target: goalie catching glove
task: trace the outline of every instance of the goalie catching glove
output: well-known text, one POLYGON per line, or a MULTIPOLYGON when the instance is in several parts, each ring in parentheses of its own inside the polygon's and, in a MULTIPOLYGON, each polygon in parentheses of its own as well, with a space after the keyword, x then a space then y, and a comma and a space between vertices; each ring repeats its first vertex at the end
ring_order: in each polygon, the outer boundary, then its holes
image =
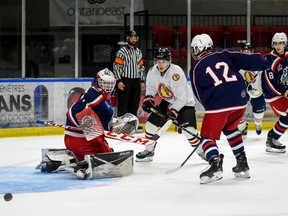
POLYGON ((112 132, 128 134, 131 135, 135 133, 139 125, 139 121, 137 117, 134 115, 130 113, 126 113, 126 114, 122 116, 117 118, 113 118, 112 122, 111 129, 112 132))
POLYGON ((144 97, 142 105, 142 108, 145 112, 150 113, 151 113, 151 108, 154 108, 155 103, 154 98, 152 95, 148 95, 144 97))

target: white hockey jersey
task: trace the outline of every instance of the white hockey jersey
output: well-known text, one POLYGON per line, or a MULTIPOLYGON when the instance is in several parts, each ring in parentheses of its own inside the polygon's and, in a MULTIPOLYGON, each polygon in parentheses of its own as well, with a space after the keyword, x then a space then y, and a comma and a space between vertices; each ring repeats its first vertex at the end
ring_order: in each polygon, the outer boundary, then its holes
POLYGON ((184 72, 180 66, 171 63, 169 67, 162 77, 161 74, 156 65, 153 66, 148 72, 146 80, 146 95, 150 95, 154 96, 158 94, 160 97, 171 104, 169 108, 173 108, 178 111, 185 106, 195 106, 195 102, 194 97, 191 86, 188 83, 184 72))
POLYGON ((262 74, 262 71, 250 71, 240 70, 239 72, 243 77, 246 82, 247 86, 247 92, 251 99, 252 98, 257 98, 261 96, 263 94, 261 78, 262 74))

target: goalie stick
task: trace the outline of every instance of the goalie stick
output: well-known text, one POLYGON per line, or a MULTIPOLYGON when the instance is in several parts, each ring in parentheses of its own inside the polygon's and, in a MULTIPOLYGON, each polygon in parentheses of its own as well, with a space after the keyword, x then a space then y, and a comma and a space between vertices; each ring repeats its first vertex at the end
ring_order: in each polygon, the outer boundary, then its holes
MULTIPOLYGON (((168 130, 172 123, 172 120, 168 121, 157 131, 157 133, 151 138, 153 139, 148 139, 143 137, 139 137, 122 133, 118 133, 104 130, 104 136, 107 138, 113 139, 121 141, 125 141, 143 145, 152 144, 158 139, 168 130)), ((36 123, 39 124, 52 126, 59 127, 66 129, 71 129, 81 131, 83 130, 79 127, 68 126, 63 124, 54 122, 52 121, 48 121, 36 120, 36 123)))
MULTIPOLYGON (((193 150, 183 162, 177 167, 166 171, 165 173, 167 174, 171 174, 177 171, 182 168, 194 153, 198 148, 200 146, 201 142, 198 144, 197 144, 193 150)), ((195 134, 178 124, 177 122, 173 121, 173 124, 180 128, 182 130, 199 139, 202 139, 197 135, 195 134)), ((155 114, 163 118, 164 118, 164 115, 154 108, 150 108, 151 111, 155 114)))

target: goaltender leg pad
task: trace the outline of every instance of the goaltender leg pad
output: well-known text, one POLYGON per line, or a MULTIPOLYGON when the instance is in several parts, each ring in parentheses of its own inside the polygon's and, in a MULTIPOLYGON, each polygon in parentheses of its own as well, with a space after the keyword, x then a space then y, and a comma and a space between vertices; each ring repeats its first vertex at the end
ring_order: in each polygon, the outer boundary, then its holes
POLYGON ((88 108, 76 114, 76 117, 78 121, 87 140, 88 141, 89 141, 99 136, 104 134, 104 129, 100 120, 98 116, 91 108, 88 108))
POLYGON ((103 153, 91 155, 85 155, 85 159, 89 166, 89 170, 90 176, 89 178, 105 178, 120 177, 129 175, 133 173, 133 150, 129 150, 125 151, 108 153, 103 153))
POLYGON ((41 149, 42 155, 42 159, 41 163, 35 168, 41 170, 41 172, 54 172, 58 170, 59 172, 58 168, 63 165, 68 165, 75 162, 75 158, 74 154, 70 151, 66 149, 41 149))

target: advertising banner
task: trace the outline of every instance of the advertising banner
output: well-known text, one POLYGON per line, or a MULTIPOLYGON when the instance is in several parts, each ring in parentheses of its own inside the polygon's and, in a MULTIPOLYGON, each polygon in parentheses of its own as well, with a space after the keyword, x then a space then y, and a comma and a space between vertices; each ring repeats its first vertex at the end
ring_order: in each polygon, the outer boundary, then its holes
MULTIPOLYGON (((37 120, 54 121, 58 123, 65 124, 66 118, 66 113, 68 109, 79 97, 83 90, 90 87, 92 79, 86 79, 55 79, 51 80, 39 79, 33 81, 29 80, 17 81, 6 81, 0 80, 0 128, 18 128, 38 126, 35 122, 37 120)), ((145 124, 148 116, 149 115, 142 110, 142 104, 143 96, 142 94, 137 115, 140 123, 145 124)), ((265 113, 264 121, 273 122, 277 120, 271 111, 271 109, 267 103, 267 110, 265 113)), ((203 107, 196 101, 196 111, 197 121, 201 122, 203 117, 204 111, 203 107)), ((113 96, 111 99, 113 108, 115 113, 115 118, 117 115, 117 106, 118 102, 117 97, 113 96)), ((251 105, 249 104, 246 115, 246 119, 249 121, 253 121, 253 115, 251 109, 251 105)), ((155 100, 156 104, 160 103, 161 99, 159 96, 155 96, 155 100)))
POLYGON ((91 86, 91 81, 81 82, 67 80, 60 82, 53 80, 40 80, 36 82, 0 82, 0 128, 8 128, 15 127, 13 128, 36 126, 35 121, 36 120, 55 121, 64 124, 66 117, 66 111, 71 104, 76 101, 83 90, 91 86))
MULTIPOLYGON (((130 4, 131 0, 78 0, 78 20, 79 26, 124 26, 124 14, 129 14, 130 10, 130 4)), ((75 22, 75 5, 74 0, 50 0, 49 4, 50 10, 50 26, 73 26, 75 22)), ((144 5, 143 0, 134 0, 134 12, 143 11, 144 5)))

